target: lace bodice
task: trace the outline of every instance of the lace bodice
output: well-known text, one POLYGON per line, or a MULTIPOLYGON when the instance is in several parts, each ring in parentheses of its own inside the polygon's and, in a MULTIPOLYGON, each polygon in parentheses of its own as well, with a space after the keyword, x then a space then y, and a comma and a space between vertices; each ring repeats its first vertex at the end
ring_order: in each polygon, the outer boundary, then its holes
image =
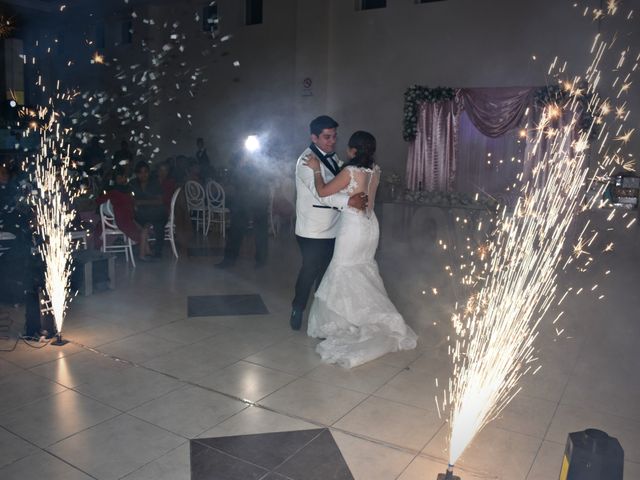
POLYGON ((370 215, 375 205, 375 198, 380 179, 381 171, 378 165, 374 165, 373 168, 368 168, 353 166, 350 165, 345 167, 350 175, 350 181, 346 188, 341 191, 350 196, 363 192, 367 194, 368 198, 368 205, 365 211, 366 215, 370 215))

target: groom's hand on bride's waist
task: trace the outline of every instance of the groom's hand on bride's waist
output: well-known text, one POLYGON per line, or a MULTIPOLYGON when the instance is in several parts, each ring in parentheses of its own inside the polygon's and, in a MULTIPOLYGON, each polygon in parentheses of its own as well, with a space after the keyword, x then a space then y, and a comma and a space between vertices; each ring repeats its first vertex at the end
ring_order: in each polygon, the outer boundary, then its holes
POLYGON ((359 193, 350 197, 348 202, 348 206, 355 208, 359 210, 363 210, 367 207, 368 201, 368 196, 364 193, 359 193))

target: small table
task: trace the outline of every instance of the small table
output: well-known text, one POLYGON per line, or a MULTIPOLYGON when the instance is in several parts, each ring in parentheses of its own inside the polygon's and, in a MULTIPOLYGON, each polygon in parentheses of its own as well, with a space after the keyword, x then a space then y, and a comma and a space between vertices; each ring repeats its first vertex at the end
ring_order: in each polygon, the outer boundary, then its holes
POLYGON ((115 256, 99 252, 87 250, 78 250, 73 255, 73 261, 77 271, 82 272, 82 294, 87 297, 93 293, 94 281, 94 269, 102 262, 106 262, 108 279, 107 285, 109 289, 115 289, 115 256))

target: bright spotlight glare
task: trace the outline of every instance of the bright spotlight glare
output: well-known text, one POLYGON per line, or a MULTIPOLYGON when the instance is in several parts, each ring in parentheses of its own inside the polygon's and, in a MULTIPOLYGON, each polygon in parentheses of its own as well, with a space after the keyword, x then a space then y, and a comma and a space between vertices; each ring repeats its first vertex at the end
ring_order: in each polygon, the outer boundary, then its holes
POLYGON ((258 137, 255 135, 249 135, 245 141, 245 148, 250 152, 254 152, 259 150, 260 148, 260 143, 258 137))

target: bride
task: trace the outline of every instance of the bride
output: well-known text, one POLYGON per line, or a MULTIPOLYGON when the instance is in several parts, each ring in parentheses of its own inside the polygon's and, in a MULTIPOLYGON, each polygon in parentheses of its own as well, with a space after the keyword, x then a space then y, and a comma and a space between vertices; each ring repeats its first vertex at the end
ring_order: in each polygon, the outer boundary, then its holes
POLYGON ((322 177, 318 158, 311 154, 305 162, 314 172, 315 186, 320 198, 340 192, 352 195, 364 192, 369 196, 368 205, 364 211, 348 208, 343 211, 340 218, 333 257, 318 289, 310 312, 307 332, 309 336, 325 339, 315 348, 324 361, 351 368, 380 357, 389 352, 416 348, 417 336, 405 322, 388 297, 381 278, 374 257, 378 245, 379 231, 378 221, 373 210, 380 177, 380 168, 374 164, 375 138, 368 132, 356 131, 349 140, 347 153, 350 160, 342 171, 329 183, 325 184, 322 177))

